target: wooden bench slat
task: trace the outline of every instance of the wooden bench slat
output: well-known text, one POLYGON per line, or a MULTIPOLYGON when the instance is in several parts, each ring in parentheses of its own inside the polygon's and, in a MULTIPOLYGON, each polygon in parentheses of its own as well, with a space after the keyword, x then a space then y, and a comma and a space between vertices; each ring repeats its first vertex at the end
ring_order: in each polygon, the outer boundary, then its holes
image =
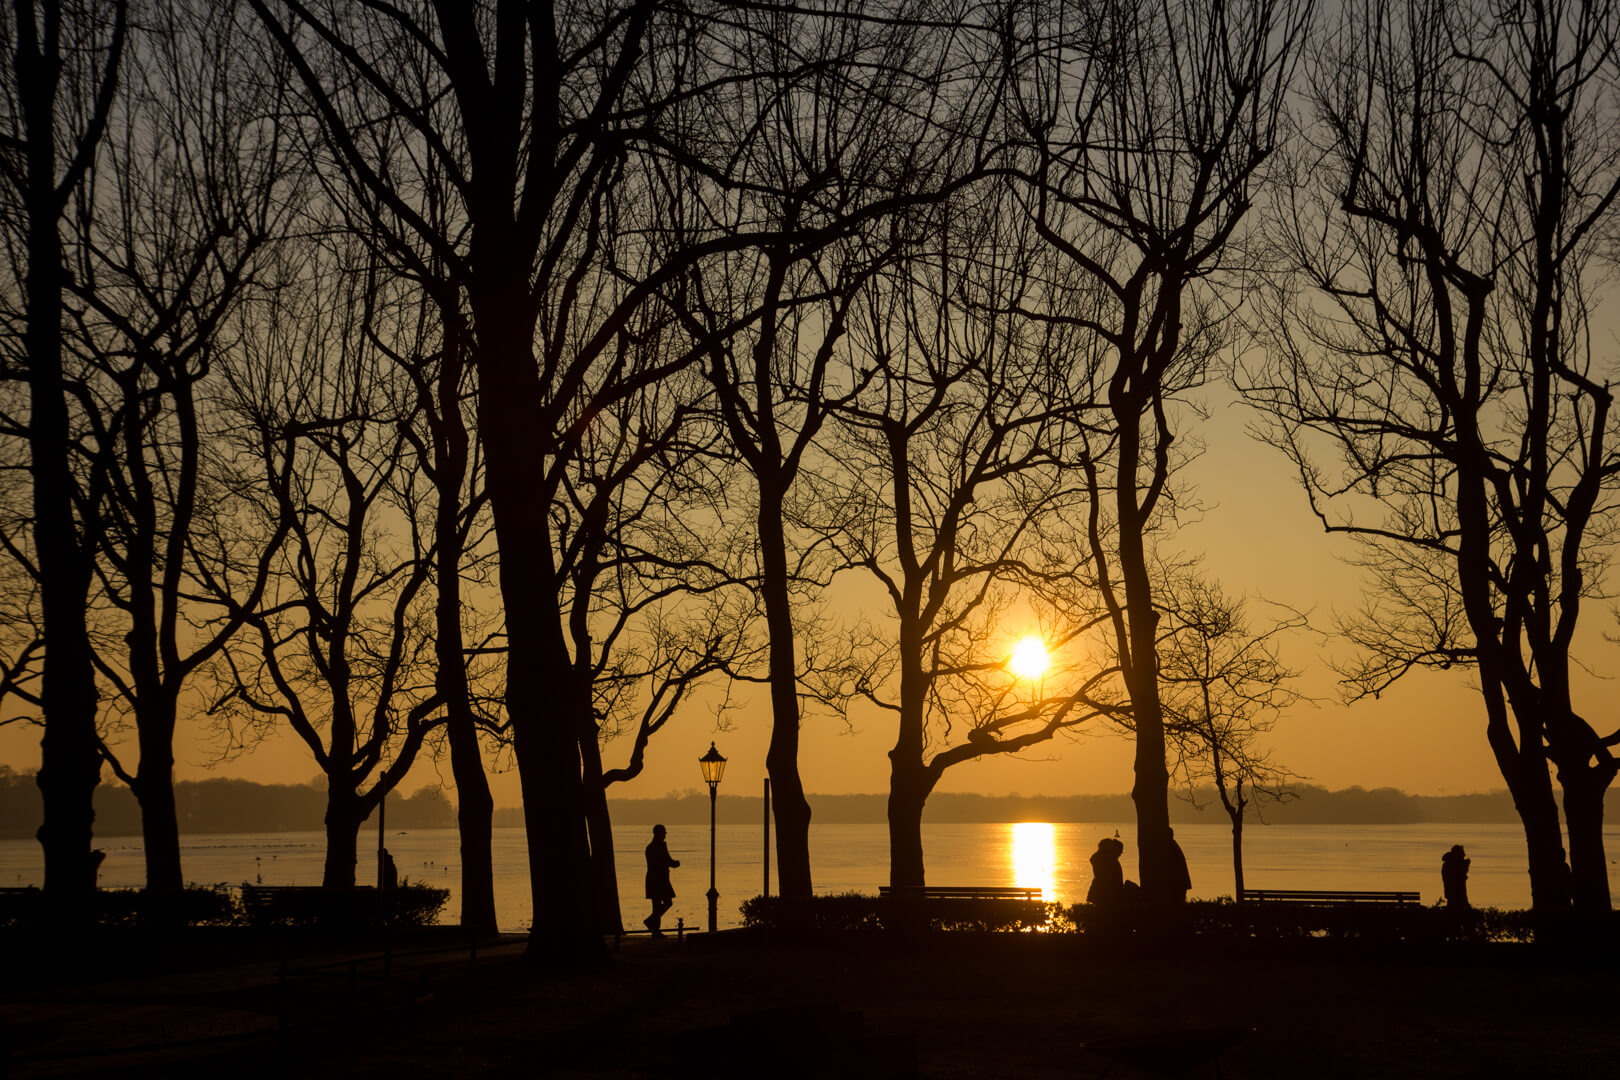
POLYGON ((1042 896, 1042 889, 1037 887, 928 886, 895 888, 888 886, 879 886, 879 896, 905 896, 929 899, 998 899, 1039 900, 1042 896))
POLYGON ((1244 889, 1239 898, 1244 902, 1311 904, 1420 904, 1420 894, 1415 891, 1389 890, 1296 890, 1274 889, 1244 889))

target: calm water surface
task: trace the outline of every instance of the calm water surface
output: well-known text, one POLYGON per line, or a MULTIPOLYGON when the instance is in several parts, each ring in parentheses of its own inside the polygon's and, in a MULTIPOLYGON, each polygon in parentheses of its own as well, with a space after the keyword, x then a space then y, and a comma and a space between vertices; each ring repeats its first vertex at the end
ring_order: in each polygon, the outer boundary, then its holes
MULTIPOLYGON (((1439 858, 1454 843, 1464 844, 1471 859, 1469 898, 1480 906, 1527 907, 1530 901, 1522 831, 1515 825, 1407 825, 1403 826, 1251 826, 1245 833, 1245 876, 1249 887, 1417 890, 1428 905, 1439 899, 1439 858)), ((1137 879, 1133 824, 1077 824, 926 824, 923 829, 928 880, 933 884, 1040 886, 1046 897, 1070 904, 1083 899, 1090 882, 1089 858, 1100 838, 1118 833, 1126 842, 1125 876, 1137 879)), ((187 880, 202 883, 320 884, 325 849, 322 832, 188 836, 181 846, 187 880)), ((821 825, 811 830, 812 871, 817 893, 874 892, 888 880, 888 833, 884 825, 821 825)), ((719 920, 722 927, 739 925, 738 903, 762 890, 761 826, 722 825, 717 832, 719 920)), ((402 877, 451 889, 450 920, 458 913, 459 859, 455 829, 400 832, 387 838, 402 877)), ((705 925, 708 881, 708 830, 699 826, 671 826, 667 835, 671 854, 683 864, 671 874, 678 898, 665 924, 705 925)), ((526 927, 532 916, 523 829, 494 830, 494 867, 498 919, 506 930, 526 927)), ((1175 832, 1189 863, 1197 898, 1232 894, 1230 831, 1221 825, 1184 825, 1175 832)), ((643 851, 651 826, 629 825, 616 829, 616 859, 627 926, 645 915, 643 851)), ((140 837, 106 838, 101 883, 109 887, 140 886, 145 878, 140 837)), ((0 886, 42 884, 44 863, 34 840, 0 840, 0 886)), ((375 880, 376 832, 362 832, 360 880, 375 880)), ((1613 882, 1619 881, 1620 827, 1604 829, 1613 882)))

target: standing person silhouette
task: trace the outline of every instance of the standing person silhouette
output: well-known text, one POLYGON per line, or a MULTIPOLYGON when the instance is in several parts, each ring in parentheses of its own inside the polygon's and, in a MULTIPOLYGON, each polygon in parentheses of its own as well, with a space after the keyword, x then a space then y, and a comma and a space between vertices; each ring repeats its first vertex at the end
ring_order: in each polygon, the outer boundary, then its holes
POLYGON ((1169 843, 1171 858, 1172 885, 1179 894, 1174 898, 1179 902, 1184 902, 1191 887, 1190 876, 1185 856, 1171 829, 1167 831, 1170 838, 1169 843))
POLYGON ((1105 837, 1098 844, 1097 850, 1090 856, 1093 878, 1086 897, 1087 903, 1107 907, 1117 906, 1124 900, 1124 884, 1123 871, 1120 861, 1125 845, 1119 840, 1105 837))
POLYGON ((1468 871, 1471 860, 1466 857, 1465 850, 1462 845, 1454 845, 1442 858, 1441 874, 1445 901, 1448 909, 1467 910, 1471 907, 1467 895, 1467 883, 1468 871))
POLYGON ((645 896, 652 901, 652 913, 643 921, 655 939, 663 937, 660 927, 663 914, 672 906, 675 895, 669 876, 669 870, 680 865, 678 861, 671 858, 665 841, 666 831, 664 824, 656 824, 653 829, 653 838, 645 850, 647 866, 645 885, 645 896))

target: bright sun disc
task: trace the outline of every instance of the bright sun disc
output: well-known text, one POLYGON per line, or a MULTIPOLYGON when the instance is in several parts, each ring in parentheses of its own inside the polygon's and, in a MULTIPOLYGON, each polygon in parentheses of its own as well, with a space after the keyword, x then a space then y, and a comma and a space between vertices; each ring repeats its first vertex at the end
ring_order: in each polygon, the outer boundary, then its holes
POLYGON ((1031 635, 1024 638, 1016 645, 1008 661, 1008 666, 1015 676, 1032 680, 1040 677, 1048 666, 1048 656, 1044 643, 1040 637, 1031 635))

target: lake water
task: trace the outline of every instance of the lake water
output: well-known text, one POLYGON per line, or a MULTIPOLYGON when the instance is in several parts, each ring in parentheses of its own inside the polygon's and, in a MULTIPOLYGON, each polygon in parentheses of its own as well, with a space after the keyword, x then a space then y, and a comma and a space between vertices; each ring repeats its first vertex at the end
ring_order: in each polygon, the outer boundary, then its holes
MULTIPOLYGON (((1439 857, 1454 843, 1464 844, 1471 859, 1469 896, 1476 905, 1521 908, 1530 904, 1523 835, 1517 825, 1385 825, 1381 826, 1250 826, 1244 834, 1245 883, 1252 888, 1417 890, 1428 905, 1440 897, 1439 857)), ((1083 899, 1090 882, 1089 858, 1100 838, 1118 833, 1126 841, 1125 876, 1137 879, 1133 824, 925 824, 923 832, 928 880, 933 884, 1040 886, 1046 898, 1070 904, 1083 899)), ((319 885, 325 849, 322 832, 188 836, 181 843, 187 880, 201 883, 319 885)), ((811 830, 812 872, 817 893, 874 892, 888 881, 888 837, 884 825, 821 825, 811 830)), ((761 826, 721 825, 716 835, 720 926, 739 926, 738 904, 762 890, 761 826)), ((455 829, 402 832, 387 838, 402 877, 451 889, 446 915, 457 918, 459 885, 458 844, 455 829)), ((705 826, 670 826, 667 836, 671 854, 683 864, 671 874, 678 898, 665 924, 705 925, 709 838, 705 826)), ((524 929, 531 919, 524 831, 510 828, 494 830, 494 868, 498 920, 503 929, 524 929)), ((1175 834, 1187 857, 1196 898, 1232 894, 1229 829, 1219 825, 1182 825, 1175 834)), ((642 883, 650 826, 628 825, 616 829, 616 858, 626 925, 634 925, 646 911, 642 883)), ((100 842, 107 855, 99 880, 106 887, 139 887, 144 880, 140 837, 113 837, 100 842)), ((43 884, 43 861, 34 840, 0 840, 0 886, 43 884)), ((375 830, 362 833, 361 881, 375 880, 375 830)), ((1604 829, 1612 884, 1619 880, 1620 827, 1604 829)))

